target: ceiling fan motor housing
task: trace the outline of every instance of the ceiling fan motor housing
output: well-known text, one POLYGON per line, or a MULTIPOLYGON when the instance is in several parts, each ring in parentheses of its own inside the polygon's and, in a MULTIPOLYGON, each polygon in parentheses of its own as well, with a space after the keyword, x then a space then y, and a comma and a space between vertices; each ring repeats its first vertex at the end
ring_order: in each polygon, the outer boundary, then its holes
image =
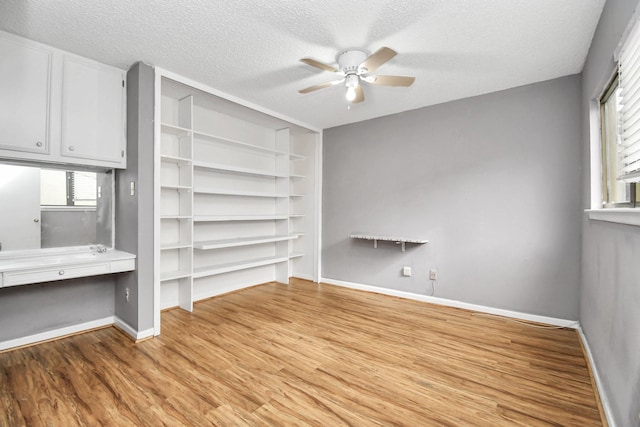
POLYGON ((337 61, 341 70, 346 74, 361 74, 367 71, 362 69, 360 71, 358 68, 367 58, 368 56, 363 50, 347 50, 340 53, 337 57, 337 61))

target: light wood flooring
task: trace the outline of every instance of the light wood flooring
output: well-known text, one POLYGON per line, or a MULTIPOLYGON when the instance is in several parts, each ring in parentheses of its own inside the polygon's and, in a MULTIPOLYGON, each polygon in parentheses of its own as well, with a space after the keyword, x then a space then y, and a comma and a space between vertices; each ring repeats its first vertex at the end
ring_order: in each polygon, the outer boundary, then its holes
POLYGON ((193 314, 177 309, 162 313, 162 336, 135 344, 113 327, 0 354, 0 426, 157 426, 161 425, 282 426, 474 426, 601 426, 602 422, 585 359, 575 330, 538 329, 500 318, 492 318, 461 310, 293 279, 291 285, 267 284, 197 303, 193 314))

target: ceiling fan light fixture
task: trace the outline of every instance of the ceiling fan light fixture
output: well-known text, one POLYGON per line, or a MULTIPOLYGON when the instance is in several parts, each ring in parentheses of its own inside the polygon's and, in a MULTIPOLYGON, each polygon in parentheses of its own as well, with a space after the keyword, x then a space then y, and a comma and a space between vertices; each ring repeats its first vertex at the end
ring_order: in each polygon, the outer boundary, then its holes
POLYGON ((356 92, 354 87, 348 87, 346 93, 346 97, 347 101, 352 102, 356 97, 356 92))
POLYGON ((354 88, 359 85, 359 79, 358 75, 354 74, 350 74, 346 76, 345 86, 349 88, 354 88))

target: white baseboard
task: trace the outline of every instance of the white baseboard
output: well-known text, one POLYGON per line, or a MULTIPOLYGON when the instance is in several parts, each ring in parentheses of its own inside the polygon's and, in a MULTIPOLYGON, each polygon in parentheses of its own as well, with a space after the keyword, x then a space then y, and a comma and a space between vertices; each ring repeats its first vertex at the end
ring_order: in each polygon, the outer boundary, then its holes
POLYGON ((138 331, 125 322, 123 320, 116 316, 114 320, 114 324, 116 327, 124 332, 136 341, 150 337, 154 336, 154 328, 150 328, 142 331, 138 331))
POLYGON ((613 417, 613 413, 602 382, 600 378, 587 338, 579 324, 577 329, 588 359, 600 399, 609 427, 617 427, 613 417))
POLYGON ((322 278, 320 283, 325 283, 360 290, 415 300, 446 306, 460 308, 491 314, 524 320, 557 326, 577 329, 578 323, 576 320, 570 320, 550 317, 531 314, 467 303, 459 301, 429 296, 385 288, 362 284, 326 278, 322 278))
POLYGON ((296 278, 310 281, 315 282, 315 281, 311 275, 300 274, 296 274, 290 277, 292 278, 296 278))
POLYGON ((260 283, 258 284, 252 283, 250 284, 234 284, 225 286, 218 288, 207 290, 207 292, 202 292, 194 296, 194 303, 203 300, 224 294, 260 285, 264 283, 260 283))
POLYGON ((6 341, 0 342, 0 351, 50 340, 81 332, 114 324, 115 316, 109 316, 104 318, 52 330, 35 334, 6 341))

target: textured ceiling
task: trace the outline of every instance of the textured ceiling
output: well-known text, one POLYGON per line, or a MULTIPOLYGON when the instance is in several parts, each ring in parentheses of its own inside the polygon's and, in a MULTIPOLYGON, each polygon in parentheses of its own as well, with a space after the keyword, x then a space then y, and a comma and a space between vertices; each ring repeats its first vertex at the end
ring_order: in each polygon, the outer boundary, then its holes
POLYGON ((106 0, 102 1, 70 0, 1 0, 0 5, 0 29, 125 69, 139 60, 177 73, 318 128, 327 128, 444 102, 577 73, 581 70, 605 0, 402 0, 301 1, 297 0, 213 1, 209 0, 106 0), (378 69, 377 74, 416 75, 416 82, 410 88, 365 87, 366 101, 347 110, 344 87, 336 86, 306 95, 299 94, 298 89, 332 80, 334 76, 299 62, 301 57, 310 57, 328 63, 335 63, 336 53, 347 48, 361 48, 370 53, 382 46, 392 47, 399 55, 378 69))

